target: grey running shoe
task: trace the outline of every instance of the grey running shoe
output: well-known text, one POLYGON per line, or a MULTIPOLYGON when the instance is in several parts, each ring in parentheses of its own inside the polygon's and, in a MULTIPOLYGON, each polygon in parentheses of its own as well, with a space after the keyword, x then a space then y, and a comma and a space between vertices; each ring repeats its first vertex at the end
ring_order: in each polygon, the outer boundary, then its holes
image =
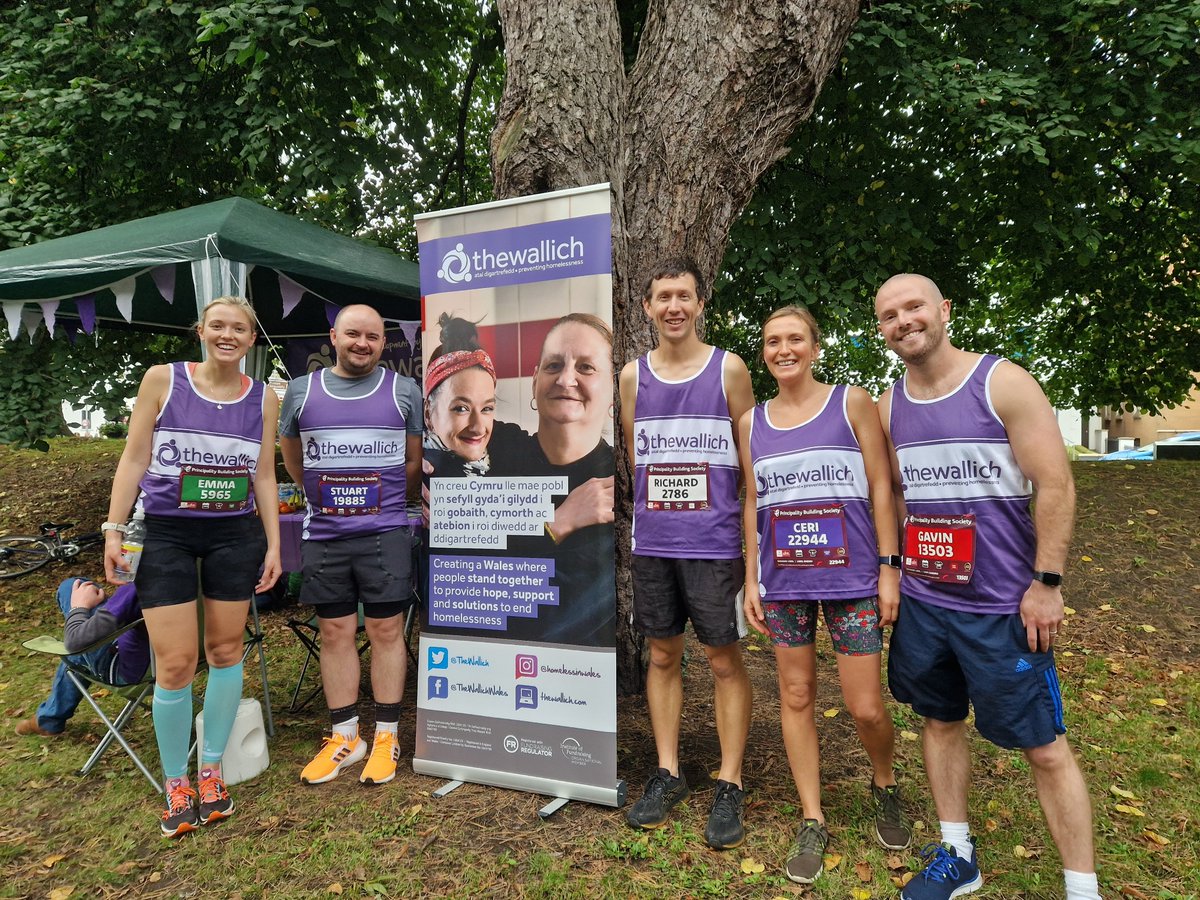
POLYGON ((632 827, 650 829, 657 828, 665 824, 673 807, 689 796, 690 791, 682 771, 678 777, 670 775, 668 769, 658 768, 648 781, 642 796, 629 810, 626 817, 628 822, 632 827))
POLYGON ((805 819, 799 831, 794 846, 785 866, 785 874, 791 881, 804 884, 811 884, 823 873, 823 856, 829 840, 828 832, 824 824, 814 819, 805 819))
POLYGON ((716 792, 705 831, 705 840, 710 847, 717 850, 731 849, 740 845, 745 839, 743 819, 744 791, 732 783, 718 779, 716 792))
POLYGON ((173 779, 167 784, 166 795, 166 808, 161 816, 160 828, 164 837, 173 838, 195 830, 199 823, 196 801, 198 793, 189 786, 183 785, 181 779, 173 779))
POLYGON ((911 839, 911 832, 904 820, 901 795, 898 784, 882 788, 871 782, 871 794, 875 807, 875 832, 879 844, 886 849, 901 850, 909 846, 911 839))

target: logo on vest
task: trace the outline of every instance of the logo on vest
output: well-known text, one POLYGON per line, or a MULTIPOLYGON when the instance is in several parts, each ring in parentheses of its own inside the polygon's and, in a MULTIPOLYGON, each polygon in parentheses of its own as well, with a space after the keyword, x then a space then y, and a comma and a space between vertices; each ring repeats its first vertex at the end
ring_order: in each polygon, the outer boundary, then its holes
POLYGON ((231 454, 210 452, 187 446, 180 448, 175 439, 169 439, 159 450, 156 456, 157 464, 166 467, 181 467, 185 465, 200 465, 238 467, 251 467, 255 462, 254 458, 242 453, 231 454))
POLYGON ((305 444, 305 458, 310 463, 316 463, 323 460, 352 459, 385 459, 396 456, 401 452, 402 444, 397 440, 376 439, 357 441, 340 441, 329 439, 319 439, 310 435, 305 444))
POLYGON ((306 443, 305 452, 306 459, 310 462, 318 462, 321 458, 320 448, 315 438, 310 437, 306 443))
POLYGON ((853 469, 847 465, 838 466, 826 463, 816 467, 785 472, 773 471, 756 474, 757 496, 765 496, 776 490, 784 490, 800 486, 816 485, 844 484, 853 481, 853 469))
POLYGON ((911 485, 933 485, 953 483, 998 483, 1003 475, 1003 469, 995 460, 982 464, 975 459, 964 458, 956 462, 942 465, 921 466, 909 464, 901 466, 902 489, 907 489, 911 485))
POLYGON ((642 456, 652 453, 659 453, 675 451, 690 452, 709 452, 724 453, 729 450, 729 441, 725 436, 702 433, 687 435, 668 435, 656 433, 650 436, 643 427, 636 439, 636 455, 642 456))
POLYGON ((437 272, 438 277, 452 284, 457 284, 471 281, 472 277, 470 261, 462 243, 458 243, 455 248, 447 252, 443 257, 441 267, 437 272))

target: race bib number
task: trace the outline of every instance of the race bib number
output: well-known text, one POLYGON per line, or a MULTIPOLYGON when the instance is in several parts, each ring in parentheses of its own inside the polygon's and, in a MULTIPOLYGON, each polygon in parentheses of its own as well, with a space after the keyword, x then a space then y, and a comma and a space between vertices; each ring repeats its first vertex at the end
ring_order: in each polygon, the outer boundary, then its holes
POLYGON ((246 509, 249 504, 250 471, 245 467, 228 467, 185 465, 180 468, 179 493, 179 508, 208 511, 236 511, 246 509))
POLYGON ((846 535, 844 505, 817 505, 775 508, 770 511, 770 528, 772 533, 774 563, 776 567, 844 567, 850 563, 846 535))
POLYGON ((913 514, 905 519, 903 571, 909 575, 936 582, 965 585, 970 583, 974 569, 976 534, 974 515, 948 516, 926 516, 913 514))
POLYGON ((321 514, 336 516, 373 515, 380 513, 381 482, 379 473, 353 473, 351 474, 325 474, 320 476, 318 482, 318 502, 321 514))
POLYGON ((647 465, 647 510, 692 511, 709 509, 708 463, 662 463, 647 465))

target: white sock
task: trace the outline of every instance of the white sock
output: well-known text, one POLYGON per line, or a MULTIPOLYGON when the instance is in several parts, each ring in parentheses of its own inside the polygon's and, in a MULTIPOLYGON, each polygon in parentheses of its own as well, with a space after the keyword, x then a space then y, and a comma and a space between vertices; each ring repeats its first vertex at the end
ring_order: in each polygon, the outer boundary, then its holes
POLYGON ((1064 870, 1064 876, 1066 891, 1066 900, 1100 900, 1097 877, 1094 872, 1085 873, 1068 870, 1064 870))
POLYGON ((394 736, 398 734, 398 721, 396 722, 376 722, 375 728, 377 733, 382 732, 388 732, 394 736))
POLYGON ((939 821, 942 842, 948 844, 953 847, 960 858, 969 861, 974 858, 974 849, 970 839, 969 823, 963 822, 953 822, 939 821))
POLYGON ((359 720, 358 716, 354 716, 353 718, 333 725, 333 732, 342 736, 348 741, 354 740, 358 735, 358 724, 359 720))

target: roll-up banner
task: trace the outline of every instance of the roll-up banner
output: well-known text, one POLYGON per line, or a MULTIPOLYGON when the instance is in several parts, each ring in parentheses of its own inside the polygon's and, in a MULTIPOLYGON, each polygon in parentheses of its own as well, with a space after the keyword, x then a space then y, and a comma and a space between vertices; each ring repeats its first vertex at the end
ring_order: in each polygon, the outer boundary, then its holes
POLYGON ((426 411, 424 491, 428 508, 426 607, 420 645, 415 772, 614 806, 624 803, 624 786, 616 776, 616 704, 611 226, 609 185, 594 186, 416 216, 421 280, 426 411))

